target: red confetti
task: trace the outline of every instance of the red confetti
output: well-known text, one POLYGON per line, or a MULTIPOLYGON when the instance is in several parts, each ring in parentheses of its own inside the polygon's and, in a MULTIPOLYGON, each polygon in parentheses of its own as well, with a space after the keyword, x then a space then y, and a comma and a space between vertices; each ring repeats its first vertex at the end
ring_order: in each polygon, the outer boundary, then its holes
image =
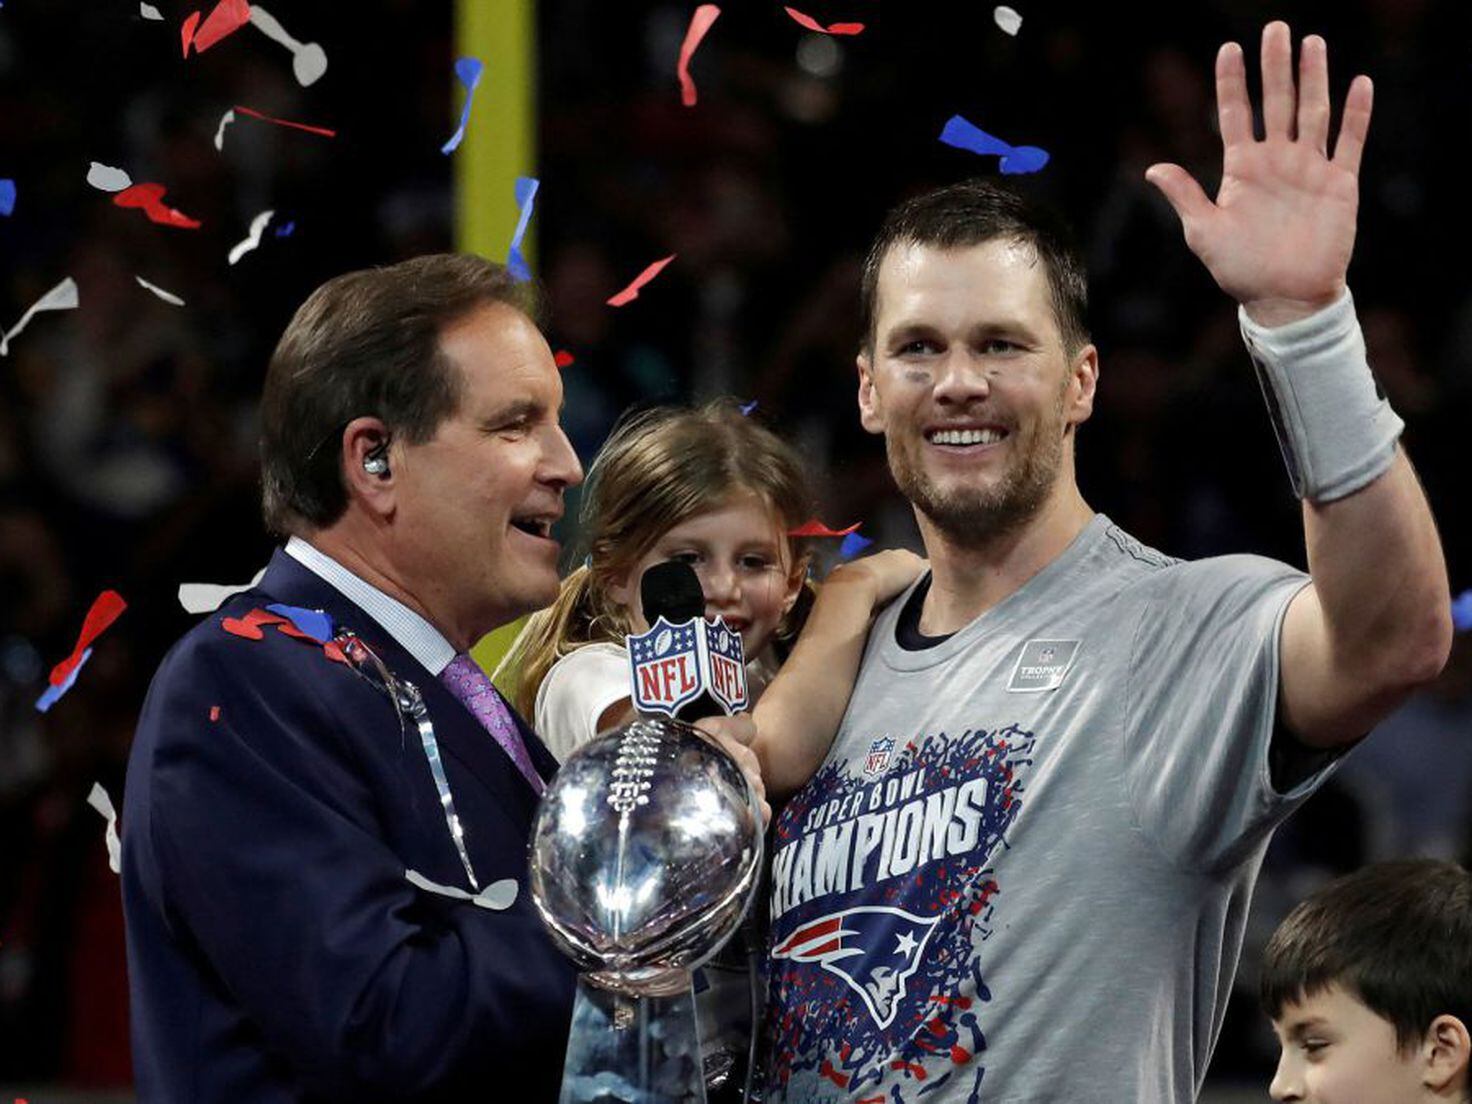
POLYGON ((77 643, 72 653, 53 668, 48 680, 52 686, 60 686, 65 682, 73 670, 81 663, 82 655, 101 633, 107 629, 127 607, 126 601, 115 591, 106 590, 95 599, 85 618, 77 643))
POLYGON ((261 609, 253 609, 242 618, 227 617, 222 619, 221 625, 228 633, 252 640, 262 640, 264 635, 260 626, 273 624, 278 625, 285 623, 286 619, 261 609))
POLYGON ((813 518, 794 529, 789 530, 787 535, 798 537, 841 537, 846 536, 856 531, 862 523, 856 523, 846 528, 837 530, 829 528, 817 519, 813 518))
POLYGON ((865 29, 865 23, 834 23, 825 27, 809 16, 791 7, 783 8, 791 18, 806 29, 814 32, 832 35, 857 35, 865 29))
POLYGON ((337 132, 331 129, 272 117, 247 107, 236 105, 234 111, 258 119, 286 127, 302 130, 310 133, 332 138, 337 137, 337 132))
POLYGON ((828 1079, 840 1088, 847 1088, 850 1080, 849 1076, 842 1073, 835 1069, 830 1061, 824 1058, 820 1066, 820 1076, 828 1079))
POLYGON ((184 58, 188 59, 189 49, 194 40, 197 27, 201 19, 200 11, 194 11, 186 18, 181 28, 181 39, 184 58))
POLYGON ((163 204, 161 200, 167 189, 163 185, 155 183, 138 183, 115 194, 112 203, 123 208, 142 208, 149 219, 155 223, 189 229, 198 229, 201 222, 163 204))
POLYGON ((695 106, 697 100, 697 89, 688 71, 690 59, 721 12, 716 4, 702 4, 694 11, 680 49, 677 67, 677 75, 681 88, 681 100, 685 107, 695 106))
POLYGON ((218 721, 221 711, 219 705, 212 705, 209 712, 209 718, 212 723, 218 721))
POLYGON ((640 290, 662 271, 677 255, 673 254, 647 266, 626 288, 607 300, 607 306, 620 307, 638 298, 640 290))
POLYGON ((565 350, 557 350, 554 355, 554 363, 558 369, 563 369, 575 363, 575 358, 571 353, 565 350))
POLYGON ((250 9, 246 0, 221 0, 200 26, 198 12, 192 13, 186 20, 181 32, 186 58, 190 46, 193 45, 196 55, 203 52, 241 28, 249 21, 250 9))

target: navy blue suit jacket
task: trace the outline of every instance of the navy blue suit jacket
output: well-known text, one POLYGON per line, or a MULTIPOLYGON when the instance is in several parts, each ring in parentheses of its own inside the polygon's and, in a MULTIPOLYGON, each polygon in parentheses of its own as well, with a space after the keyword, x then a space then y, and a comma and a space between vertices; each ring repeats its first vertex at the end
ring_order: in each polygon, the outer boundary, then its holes
MULTIPOLYGON (((279 550, 258 588, 236 596, 185 636, 167 655, 150 688, 130 756, 121 831, 135 1066, 140 1100, 186 1104, 393 1100, 555 1100, 576 978, 550 942, 529 899, 527 845, 536 798, 508 757, 461 703, 355 604, 279 550), (336 626, 355 629, 391 670, 422 690, 479 882, 515 879, 520 890, 510 910, 493 911, 417 889, 404 879, 408 868, 436 882, 469 890, 416 729, 404 729, 386 695, 309 641, 292 639, 267 625, 259 642, 230 634, 220 622, 274 602, 326 611, 336 626)), ((518 717, 535 763, 550 778, 556 761, 518 717)))

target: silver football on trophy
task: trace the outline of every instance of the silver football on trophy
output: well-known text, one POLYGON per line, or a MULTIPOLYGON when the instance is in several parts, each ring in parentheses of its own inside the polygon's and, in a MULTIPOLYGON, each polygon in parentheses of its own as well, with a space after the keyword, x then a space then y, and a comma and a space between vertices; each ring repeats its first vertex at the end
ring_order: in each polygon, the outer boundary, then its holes
POLYGON ((759 798, 737 765, 721 748, 685 723, 660 719, 638 719, 585 745, 566 761, 545 793, 534 822, 531 843, 531 898, 557 945, 581 969, 636 990, 672 970, 689 970, 705 961, 736 931, 756 892, 763 844, 759 798))

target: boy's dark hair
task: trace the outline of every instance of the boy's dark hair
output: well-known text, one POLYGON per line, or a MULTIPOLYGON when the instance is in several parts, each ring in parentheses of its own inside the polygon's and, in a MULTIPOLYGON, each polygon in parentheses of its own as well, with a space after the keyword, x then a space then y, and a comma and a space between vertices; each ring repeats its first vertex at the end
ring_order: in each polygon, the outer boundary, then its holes
POLYGON ((864 261, 861 287, 865 347, 872 356, 876 335, 879 269, 889 250, 898 245, 913 244, 945 249, 966 248, 1000 238, 1030 245, 1045 268, 1054 314, 1067 354, 1072 355, 1090 341, 1087 319, 1088 288, 1085 267, 1066 223, 1059 213, 1011 186, 986 179, 973 179, 924 192, 899 204, 886 215, 864 261))
POLYGON ((1472 874, 1454 863, 1429 859, 1377 863, 1336 880, 1301 902, 1275 931, 1267 946, 1260 984, 1261 1003, 1271 1019, 1279 1019, 1286 1004, 1299 1002, 1337 984, 1394 1027, 1399 1047, 1405 1051, 1421 1041, 1436 1016, 1450 1013, 1472 1028, 1472 874))
POLYGON ((299 534, 334 523, 346 509, 347 493, 341 476, 340 437, 348 422, 363 415, 381 418, 390 433, 414 445, 428 440, 459 405, 460 374, 439 347, 441 333, 485 304, 505 303, 536 319, 536 289, 513 278, 503 266, 469 254, 437 254, 341 275, 324 283, 299 307, 276 347, 267 371, 260 411, 264 521, 269 530, 282 535, 299 534))

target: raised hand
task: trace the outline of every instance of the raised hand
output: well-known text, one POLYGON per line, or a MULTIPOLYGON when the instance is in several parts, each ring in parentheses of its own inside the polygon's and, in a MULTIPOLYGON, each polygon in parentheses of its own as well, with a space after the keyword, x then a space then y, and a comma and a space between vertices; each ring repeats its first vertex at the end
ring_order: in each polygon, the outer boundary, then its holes
POLYGON ((1223 179, 1214 203, 1186 170, 1175 164, 1153 164, 1145 174, 1172 205, 1182 222, 1186 244, 1204 263, 1217 283, 1258 323, 1275 327, 1308 315, 1341 296, 1355 237, 1358 194, 1357 175, 1371 115, 1373 88, 1368 76, 1357 76, 1350 85, 1332 158, 1328 152, 1331 108, 1328 82, 1327 43, 1312 34, 1301 42, 1297 90, 1294 83, 1291 34, 1288 24, 1274 21, 1264 28, 1261 45, 1264 140, 1256 141, 1242 49, 1235 42, 1222 45, 1215 65, 1220 130, 1224 147, 1223 179))

